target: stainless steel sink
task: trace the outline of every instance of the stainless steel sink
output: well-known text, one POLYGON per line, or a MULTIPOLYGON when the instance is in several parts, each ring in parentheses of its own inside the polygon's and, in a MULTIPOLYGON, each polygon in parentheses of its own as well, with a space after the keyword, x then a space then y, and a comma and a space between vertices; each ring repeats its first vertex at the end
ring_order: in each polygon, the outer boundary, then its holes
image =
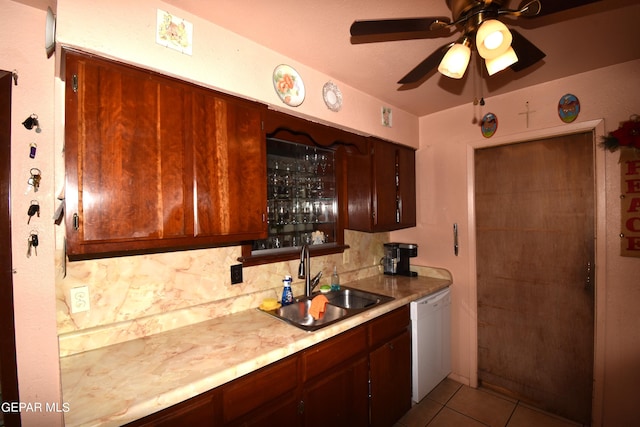
POLYGON ((311 301, 316 294, 309 298, 305 297, 297 298, 294 303, 269 311, 264 312, 297 327, 307 331, 314 331, 382 304, 393 300, 395 298, 364 291, 344 287, 338 291, 334 291, 324 294, 327 298, 329 302, 325 307, 325 312, 321 314, 320 319, 315 319, 309 313, 309 309, 311 305, 311 301))
POLYGON ((311 304, 311 299, 306 299, 301 301, 297 301, 292 304, 281 307, 275 311, 276 316, 282 318, 295 325, 305 328, 317 328, 338 320, 346 316, 349 312, 344 308, 329 304, 326 305, 324 313, 321 313, 320 318, 316 320, 309 312, 311 304))
POLYGON ((365 309, 386 302, 393 300, 393 298, 386 296, 349 288, 343 288, 338 291, 330 292, 326 295, 330 303, 330 304, 347 309, 365 309))

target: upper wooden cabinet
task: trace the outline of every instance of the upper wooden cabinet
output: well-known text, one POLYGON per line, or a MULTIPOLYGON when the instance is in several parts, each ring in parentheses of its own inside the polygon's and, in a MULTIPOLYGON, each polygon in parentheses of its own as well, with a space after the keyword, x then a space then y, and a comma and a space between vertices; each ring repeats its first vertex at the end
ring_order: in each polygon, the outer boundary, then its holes
POLYGON ((193 101, 191 113, 191 130, 194 158, 195 220, 195 235, 200 237, 209 236, 234 236, 242 240, 265 237, 266 233, 266 145, 262 128, 262 107, 247 102, 229 98, 224 98, 213 92, 202 89, 195 89, 193 95, 193 101))
POLYGON ((269 234, 266 240, 258 240, 242 246, 242 257, 237 259, 246 266, 299 259, 302 244, 309 244, 314 232, 324 232, 324 244, 310 244, 311 256, 325 255, 342 252, 347 248, 344 241, 344 231, 347 215, 346 171, 348 167, 346 159, 348 153, 357 153, 368 158, 366 137, 269 109, 265 115, 265 132, 267 143, 268 173, 269 234))
POLYGON ((147 71, 68 50, 65 54, 66 103, 65 136, 67 254, 70 259, 208 246, 219 243, 237 242, 266 236, 266 149, 262 126, 265 107, 147 71))
POLYGON ((347 175, 348 224, 346 228, 360 231, 373 232, 389 231, 404 228, 416 226, 416 196, 415 153, 414 149, 374 138, 369 138, 369 152, 365 155, 355 152, 350 153, 347 157, 347 175))

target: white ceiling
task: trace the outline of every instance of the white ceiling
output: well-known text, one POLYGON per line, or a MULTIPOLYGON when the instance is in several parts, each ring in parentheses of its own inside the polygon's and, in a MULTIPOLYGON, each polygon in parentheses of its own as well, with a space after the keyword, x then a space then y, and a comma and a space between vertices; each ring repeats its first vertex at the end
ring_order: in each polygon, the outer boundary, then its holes
MULTIPOLYGON (((229 0, 164 0, 169 3, 232 31, 384 101, 419 116, 455 106, 473 102, 474 98, 488 97, 582 72, 640 58, 640 2, 636 0, 604 0, 544 17, 522 19, 503 18, 504 22, 516 29, 548 55, 543 61, 518 73, 508 69, 491 77, 479 78, 480 65, 470 66, 463 80, 454 80, 435 73, 418 88, 400 91, 397 81, 440 46, 457 38, 457 34, 444 38, 360 44, 350 44, 349 27, 355 19, 377 19, 434 16, 452 16, 444 0, 229 0)), ((512 0, 508 6, 516 8, 520 2, 512 0)))

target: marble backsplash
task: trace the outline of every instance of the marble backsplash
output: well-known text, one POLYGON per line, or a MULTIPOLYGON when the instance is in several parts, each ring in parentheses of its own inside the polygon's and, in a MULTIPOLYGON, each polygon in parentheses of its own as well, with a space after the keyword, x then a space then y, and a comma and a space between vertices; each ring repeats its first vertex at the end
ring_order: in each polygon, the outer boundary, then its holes
MULTIPOLYGON (((303 294, 304 281, 297 278, 298 260, 248 267, 243 267, 243 283, 231 286, 229 268, 241 254, 241 246, 228 247, 72 262, 66 264, 66 277, 60 274, 56 281, 57 316, 60 356, 65 356, 138 338, 256 307, 267 297, 280 297, 283 277, 288 274, 294 278, 293 287, 294 295, 303 294), (90 300, 90 311, 70 314, 70 288, 88 285, 90 300)), ((383 255, 383 244, 389 240, 389 233, 370 234, 345 230, 345 242, 351 247, 343 253, 311 258, 312 274, 323 270, 323 283, 327 283, 335 265, 343 283, 382 273, 378 263, 383 255)))

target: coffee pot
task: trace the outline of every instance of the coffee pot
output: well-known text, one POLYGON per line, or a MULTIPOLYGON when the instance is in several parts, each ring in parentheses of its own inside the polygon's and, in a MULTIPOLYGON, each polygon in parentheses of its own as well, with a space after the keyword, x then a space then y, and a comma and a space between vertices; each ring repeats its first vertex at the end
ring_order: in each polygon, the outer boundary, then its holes
POLYGON ((412 277, 417 276, 417 273, 410 270, 409 258, 416 257, 417 255, 417 244, 401 243, 384 243, 384 257, 380 260, 383 267, 384 274, 391 275, 402 275, 412 277))

